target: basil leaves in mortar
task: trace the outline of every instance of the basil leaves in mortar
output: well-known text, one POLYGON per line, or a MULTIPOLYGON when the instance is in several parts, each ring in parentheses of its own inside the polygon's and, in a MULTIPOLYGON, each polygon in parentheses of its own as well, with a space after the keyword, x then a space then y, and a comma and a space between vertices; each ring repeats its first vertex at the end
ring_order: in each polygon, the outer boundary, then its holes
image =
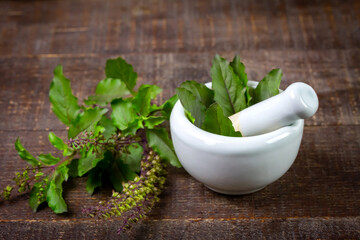
POLYGON ((210 71, 212 80, 212 89, 208 88, 204 85, 195 81, 185 81, 175 90, 182 105, 185 109, 185 114, 192 123, 198 127, 204 130, 212 133, 226 136, 241 137, 241 133, 235 131, 229 118, 228 117, 248 107, 278 94, 282 75, 281 69, 273 69, 262 79, 255 89, 248 87, 248 80, 244 65, 241 61, 240 56, 235 56, 231 62, 217 55, 213 58, 213 63, 210 71))

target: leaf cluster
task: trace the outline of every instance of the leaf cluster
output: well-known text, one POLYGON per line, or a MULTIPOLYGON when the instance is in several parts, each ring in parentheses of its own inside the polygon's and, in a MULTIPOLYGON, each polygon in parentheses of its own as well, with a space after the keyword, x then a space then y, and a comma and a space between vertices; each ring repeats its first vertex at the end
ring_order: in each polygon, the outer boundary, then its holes
POLYGON ((185 113, 189 120, 198 127, 206 131, 216 134, 227 136, 241 136, 241 133, 235 131, 229 118, 228 117, 248 107, 278 94, 282 73, 281 69, 273 69, 261 80, 255 89, 249 87, 247 75, 245 71, 245 67, 238 55, 230 62, 216 54, 214 58, 210 73, 212 80, 212 89, 206 87, 206 86, 195 81, 184 81, 176 90, 177 95, 182 105, 185 109, 185 113))
MULTIPOLYGON (((168 162, 174 166, 182 167, 175 154, 173 146, 166 130, 161 124, 168 119, 173 106, 177 100, 176 94, 160 106, 153 102, 162 89, 155 85, 141 84, 136 91, 137 74, 131 65, 121 58, 110 59, 106 62, 105 71, 106 78, 99 82, 93 95, 84 100, 84 104, 80 105, 77 98, 73 93, 70 84, 70 80, 64 76, 62 66, 58 65, 54 71, 54 76, 50 85, 49 98, 52 105, 52 110, 61 122, 68 126, 68 140, 65 142, 51 131, 48 136, 50 143, 63 154, 63 158, 56 157, 51 154, 41 154, 36 157, 29 153, 17 138, 15 147, 20 157, 35 168, 43 170, 39 176, 35 179, 26 178, 21 184, 28 186, 32 179, 34 183, 31 188, 29 203, 33 211, 37 211, 39 205, 46 202, 55 213, 62 213, 67 211, 67 205, 63 197, 63 183, 71 177, 80 177, 87 175, 86 189, 89 194, 93 194, 96 188, 101 187, 104 181, 109 181, 112 185, 116 192, 122 192, 124 183, 134 180, 140 173, 141 160, 146 156, 151 148, 161 157, 162 161, 168 162)), ((8 186, 3 195, 8 197, 12 189, 8 186)))

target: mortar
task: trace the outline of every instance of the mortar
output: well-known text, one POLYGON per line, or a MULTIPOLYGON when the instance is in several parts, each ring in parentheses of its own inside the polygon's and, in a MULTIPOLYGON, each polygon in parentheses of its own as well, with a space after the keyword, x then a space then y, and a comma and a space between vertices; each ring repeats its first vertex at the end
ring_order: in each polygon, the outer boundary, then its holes
MULTIPOLYGON (((170 129, 175 151, 180 161, 184 168, 190 175, 213 191, 225 194, 236 195, 246 194, 255 192, 263 188, 283 176, 293 163, 297 155, 303 134, 304 120, 300 119, 290 125, 265 134, 247 137, 233 137, 223 136, 207 132, 197 127, 190 122, 185 115, 183 106, 178 100, 172 111, 170 119, 170 129)), ((257 82, 249 81, 249 87, 256 87, 257 82)), ((210 87, 209 82, 206 86, 210 87)))

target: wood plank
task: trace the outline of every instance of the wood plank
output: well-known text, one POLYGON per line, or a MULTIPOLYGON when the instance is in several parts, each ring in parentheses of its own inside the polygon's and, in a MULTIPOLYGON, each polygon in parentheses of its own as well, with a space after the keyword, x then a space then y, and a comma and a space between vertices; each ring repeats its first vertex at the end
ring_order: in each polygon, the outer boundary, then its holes
POLYGON ((173 52, 207 52, 238 51, 253 49, 287 49, 306 50, 351 49, 358 48, 360 38, 359 33, 359 22, 351 19, 356 19, 360 11, 356 1, 337 2, 333 1, 315 2, 310 0, 298 2, 294 1, 277 1, 271 4, 266 1, 214 1, 210 3, 203 1, 186 1, 180 5, 172 1, 131 1, 127 2, 110 1, 105 4, 101 1, 86 1, 86 3, 79 1, 72 3, 68 1, 36 2, 20 2, 2 1, 0 6, 2 18, 0 22, 1 31, 0 50, 0 55, 9 57, 18 55, 57 54, 111 53, 109 54, 173 52))
POLYGON ((116 220, 98 222, 92 221, 92 222, 80 220, 72 221, 17 221, 4 223, 0 223, 1 229, 0 234, 0 238, 6 239, 10 238, 15 239, 90 239, 184 239, 252 239, 353 239, 357 239, 359 234, 360 222, 359 218, 331 218, 327 219, 305 218, 298 218, 294 219, 235 219, 231 220, 209 219, 190 219, 181 221, 168 219, 156 221, 145 221, 137 225, 130 231, 120 236, 114 235, 120 223, 116 220))

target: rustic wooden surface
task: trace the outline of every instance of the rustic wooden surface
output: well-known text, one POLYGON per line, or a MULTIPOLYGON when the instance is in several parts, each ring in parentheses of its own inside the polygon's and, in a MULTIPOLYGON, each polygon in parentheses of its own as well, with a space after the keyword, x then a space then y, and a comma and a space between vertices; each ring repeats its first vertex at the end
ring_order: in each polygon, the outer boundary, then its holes
MULTIPOLYGON (((0 1, 0 126, 0 186, 5 186, 13 176, 15 171, 25 166, 14 150, 14 143, 18 135, 29 152, 36 154, 55 150, 47 142, 47 134, 50 130, 65 138, 66 130, 51 112, 47 96, 54 66, 63 64, 65 75, 71 79, 76 96, 82 99, 93 92, 97 82, 104 77, 103 68, 107 58, 121 56, 134 65, 139 75, 139 83, 159 84, 164 90, 161 101, 168 98, 182 81, 193 79, 203 82, 209 81, 209 71, 213 54, 218 53, 229 58, 239 53, 247 67, 249 79, 260 80, 271 68, 280 67, 284 71, 283 88, 296 81, 303 81, 314 87, 320 99, 320 107, 315 117, 306 120, 302 145, 295 163, 283 177, 263 190, 247 196, 226 196, 214 193, 192 178, 182 169, 169 168, 169 178, 162 199, 146 220, 121 237, 127 239, 358 239, 360 235, 360 96, 360 1, 265 1, 199 1, 195 0, 177 1, 106 1, 102 0, 64 1, 0 1)), ((26 195, 14 199, 10 202, 0 202, 0 239, 115 239, 119 220, 95 221, 81 214, 81 209, 107 197, 110 189, 105 189, 90 197, 85 190, 85 180, 71 180, 65 184, 65 196, 70 212, 56 216, 47 207, 34 214, 29 208, 26 195)))

